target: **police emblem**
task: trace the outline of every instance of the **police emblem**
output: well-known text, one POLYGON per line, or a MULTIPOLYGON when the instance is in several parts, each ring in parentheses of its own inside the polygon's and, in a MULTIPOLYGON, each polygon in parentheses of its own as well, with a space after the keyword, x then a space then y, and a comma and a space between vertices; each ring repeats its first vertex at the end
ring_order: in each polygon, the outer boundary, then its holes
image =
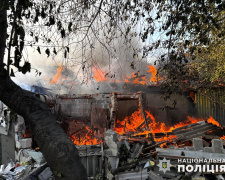
POLYGON ((170 164, 170 160, 166 160, 165 157, 163 160, 159 160, 159 165, 158 163, 159 171, 163 171, 165 174, 166 171, 170 171, 170 167, 173 165, 170 164))
POLYGON ((162 166, 165 170, 167 167, 167 162, 162 162, 162 166))

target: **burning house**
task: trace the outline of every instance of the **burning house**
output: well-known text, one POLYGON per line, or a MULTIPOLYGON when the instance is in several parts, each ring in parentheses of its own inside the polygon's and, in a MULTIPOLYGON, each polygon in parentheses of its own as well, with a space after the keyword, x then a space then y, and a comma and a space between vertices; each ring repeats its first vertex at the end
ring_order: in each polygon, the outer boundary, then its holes
MULTIPOLYGON (((179 92, 170 96, 170 100, 166 100, 162 98, 164 91, 157 85, 152 85, 147 81, 145 76, 133 75, 124 79, 126 88, 116 91, 120 82, 108 82, 104 89, 106 93, 80 94, 70 94, 60 95, 33 93, 33 95, 39 97, 51 110, 53 114, 57 117, 57 121, 71 140, 73 141, 78 150, 83 165, 86 169, 88 177, 98 179, 165 179, 176 179, 189 178, 193 176, 205 178, 209 176, 218 177, 223 175, 210 175, 206 172, 196 173, 185 173, 179 166, 178 160, 180 162, 187 159, 208 159, 212 160, 225 159, 225 152, 223 148, 224 142, 223 132, 221 120, 218 122, 210 116, 200 118, 198 112, 199 104, 195 104, 195 96, 199 98, 198 94, 183 93, 179 92), (159 166, 163 158, 166 158, 172 167, 159 166)), ((8 164, 7 168, 2 166, 2 173, 6 178, 23 179, 47 179, 51 178, 52 173, 45 162, 44 158, 25 123, 22 117, 11 112, 5 105, 1 103, 1 124, 0 128, 2 149, 2 164, 8 164), (12 162, 19 162, 21 166, 19 174, 12 162)), ((95 68, 96 74, 95 79, 99 82, 105 83, 105 74, 95 68)), ((154 69, 149 68, 152 74, 150 82, 158 81, 154 69)), ((63 70, 59 68, 57 74, 51 81, 57 82, 57 78, 61 77, 59 73, 63 70)), ((40 88, 35 87, 39 92, 43 92, 40 88)))

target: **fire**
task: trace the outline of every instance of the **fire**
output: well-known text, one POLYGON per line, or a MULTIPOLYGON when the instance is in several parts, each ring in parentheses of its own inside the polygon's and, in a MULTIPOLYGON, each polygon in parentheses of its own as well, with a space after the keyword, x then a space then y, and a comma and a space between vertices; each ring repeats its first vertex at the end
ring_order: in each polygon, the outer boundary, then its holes
POLYGON ((52 83, 59 84, 60 82, 61 77, 62 79, 62 72, 64 71, 64 67, 63 66, 59 66, 58 70, 57 68, 57 73, 55 75, 52 79, 50 83, 48 84, 54 84, 52 83))
POLYGON ((93 77, 97 82, 106 81, 106 77, 104 76, 106 76, 106 72, 103 71, 96 66, 93 66, 94 76, 93 77))
POLYGON ((94 145, 99 144, 103 141, 101 140, 100 140, 95 137, 94 138, 94 134, 92 130, 93 129, 91 129, 87 126, 83 128, 74 134, 70 136, 70 138, 73 142, 74 144, 79 145, 94 145))
POLYGON ((148 69, 148 73, 151 73, 152 75, 152 76, 150 80, 150 81, 155 82, 157 82, 157 69, 154 67, 156 66, 150 65, 146 67, 150 68, 148 69))
MULTIPOLYGON (((111 82, 121 83, 122 82, 134 84, 139 85, 148 85, 150 81, 153 82, 157 82, 157 69, 152 65, 150 65, 146 67, 148 67, 148 71, 147 72, 151 74, 151 78, 150 79, 146 76, 148 75, 140 75, 136 72, 134 72, 130 75, 127 75, 124 79, 120 80, 112 80, 111 82)), ((98 82, 106 81, 107 82, 111 80, 106 77, 107 73, 103 71, 99 68, 96 66, 92 66, 94 75, 93 78, 98 82)), ((161 77, 160 79, 162 79, 161 77)))
MULTIPOLYGON (((149 134, 153 134, 153 136, 156 142, 169 141, 171 141, 177 138, 175 135, 171 135, 167 136, 167 133, 171 132, 175 129, 202 121, 203 121, 203 119, 195 118, 188 116, 187 115, 187 120, 184 121, 174 125, 175 126, 168 126, 164 123, 157 122, 155 118, 151 112, 149 111, 145 111, 147 120, 148 120, 148 123, 150 130, 143 130, 143 128, 147 129, 146 128, 145 120, 144 120, 141 109, 139 108, 140 109, 136 111, 130 116, 125 117, 125 119, 121 120, 117 120, 116 125, 114 129, 118 134, 122 135, 129 134, 135 136, 142 136, 149 137, 149 134), (157 138, 154 135, 158 133, 162 133, 166 134, 163 137, 157 138)), ((82 128, 77 132, 71 135, 70 138, 76 145, 94 145, 99 144, 103 141, 94 136, 93 130, 89 127, 85 126, 82 128)), ((210 116, 206 121, 215 125, 219 126, 219 123, 214 119, 210 116)), ((224 137, 221 137, 221 139, 225 139, 225 135, 224 137)))
MULTIPOLYGON (((128 133, 133 133, 134 136, 145 135, 146 135, 147 138, 149 134, 152 133, 153 135, 157 133, 165 133, 171 132, 175 129, 192 124, 196 123, 200 121, 203 121, 203 119, 190 117, 189 115, 187 118, 188 119, 184 121, 174 125, 175 126, 168 126, 164 123, 157 122, 155 118, 151 113, 150 111, 145 111, 147 120, 148 120, 148 124, 150 129, 150 131, 146 130, 142 132, 140 128, 140 126, 144 123, 143 127, 147 128, 146 127, 145 121, 142 115, 142 111, 139 109, 140 110, 134 112, 131 116, 127 117, 123 120, 118 120, 116 126, 114 130, 119 134, 122 135, 128 133)), ((155 138, 156 142, 169 140, 177 138, 174 136, 164 136, 166 137, 159 138, 155 138)), ((219 126, 219 123, 214 119, 210 116, 207 120, 207 122, 219 126)))
POLYGON ((119 134, 121 135, 128 131, 129 133, 129 131, 133 131, 135 132, 138 127, 142 124, 143 120, 141 113, 141 112, 140 108, 139 110, 134 112, 131 116, 127 117, 122 121, 118 121, 117 124, 117 125, 114 130, 115 131, 119 134))
POLYGON ((219 138, 222 140, 225 140, 225 136, 223 136, 219 138))
POLYGON ((213 118, 210 116, 209 115, 209 119, 207 121, 208 123, 212 123, 212 124, 217 126, 220 127, 219 123, 213 118))
MULTIPOLYGON (((135 133, 135 135, 142 135, 146 134, 146 135, 150 133, 165 132, 169 128, 166 128, 165 123, 161 123, 157 122, 156 121, 154 117, 150 112, 151 111, 146 111, 146 117, 149 119, 151 119, 151 123, 150 121, 149 126, 151 129, 151 131, 138 132, 137 130, 145 121, 142 115, 142 112, 140 108, 139 110, 134 112, 131 116, 127 117, 122 121, 118 121, 116 126, 114 130, 120 134, 121 135, 126 133, 127 132, 131 132, 131 131, 135 133)), ((146 125, 145 123, 144 128, 146 125)))
POLYGON ((146 77, 146 76, 141 75, 143 76, 138 76, 138 74, 136 73, 132 73, 132 75, 131 76, 127 76, 127 79, 125 79, 126 84, 127 83, 130 82, 128 79, 131 79, 131 81, 133 84, 137 84, 146 85, 147 80, 148 81, 146 77))
POLYGON ((177 137, 176 135, 172 135, 168 136, 169 137, 165 136, 160 138, 155 138, 155 141, 158 142, 166 141, 174 139, 178 138, 177 137))

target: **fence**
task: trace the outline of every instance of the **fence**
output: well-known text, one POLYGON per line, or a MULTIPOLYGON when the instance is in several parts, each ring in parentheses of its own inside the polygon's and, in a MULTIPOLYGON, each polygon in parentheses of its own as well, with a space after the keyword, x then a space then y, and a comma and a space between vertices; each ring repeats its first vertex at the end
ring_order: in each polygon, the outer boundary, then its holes
POLYGON ((212 89, 208 90, 199 90, 195 95, 196 108, 198 113, 198 117, 202 117, 203 118, 211 116, 223 126, 225 126, 225 89, 212 89))

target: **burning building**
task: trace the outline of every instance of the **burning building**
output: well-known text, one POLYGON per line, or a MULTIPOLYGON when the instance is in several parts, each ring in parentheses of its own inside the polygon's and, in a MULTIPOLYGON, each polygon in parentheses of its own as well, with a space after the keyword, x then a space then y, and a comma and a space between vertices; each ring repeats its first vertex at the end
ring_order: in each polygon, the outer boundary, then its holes
MULTIPOLYGON (((153 67, 149 67, 149 71, 152 75, 149 82, 147 77, 134 74, 125 78, 121 88, 121 82, 108 82, 106 74, 96 68, 94 77, 104 88, 105 93, 79 94, 67 94, 61 95, 33 93, 33 95, 39 97, 51 110, 53 114, 57 117, 57 121, 71 140, 73 141, 79 152, 83 166, 87 169, 87 174, 90 178, 101 179, 157 179, 164 178, 171 179, 175 177, 184 177, 177 170, 176 163, 177 159, 200 158, 221 159, 225 158, 223 147, 223 134, 222 123, 217 122, 212 116, 198 118, 198 113, 199 103, 196 108, 195 98, 200 99, 198 95, 191 93, 184 93, 178 92, 171 95, 170 99, 166 100, 162 98, 164 92, 157 83, 161 78, 156 77, 156 73, 153 67), (162 158, 168 158, 171 162, 175 170, 165 173, 157 166, 162 158), (152 81, 156 85, 151 85, 152 81)), ((25 167, 26 176, 24 179, 31 177, 42 179, 47 179, 53 175, 45 163, 38 146, 32 137, 32 133, 27 128, 23 118, 10 111, 5 105, 1 103, 1 124, 0 128, 2 148, 2 163, 6 164, 11 160, 21 164, 26 163, 33 158, 41 169, 40 171, 31 171, 30 165, 25 167)), ((63 68, 58 68, 57 74, 52 79, 49 83, 58 83, 62 77, 63 68)), ((42 88, 34 87, 39 92, 44 92, 42 88)), ((202 177, 206 175, 202 173, 197 175, 202 177)), ((188 173, 187 177, 192 176, 188 173)))

